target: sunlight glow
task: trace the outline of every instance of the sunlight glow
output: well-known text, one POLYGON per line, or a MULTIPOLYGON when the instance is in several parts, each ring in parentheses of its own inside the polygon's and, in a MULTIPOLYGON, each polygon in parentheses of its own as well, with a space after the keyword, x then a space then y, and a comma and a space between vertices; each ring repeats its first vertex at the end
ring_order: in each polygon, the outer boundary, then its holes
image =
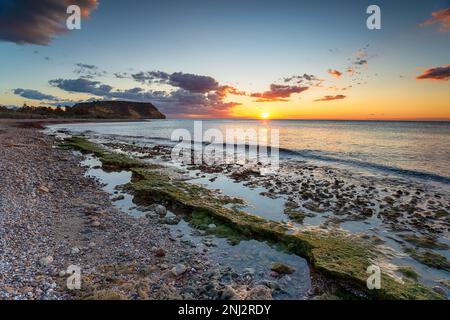
POLYGON ((268 119, 270 116, 271 115, 267 112, 265 112, 261 114, 260 117, 262 119, 268 119))

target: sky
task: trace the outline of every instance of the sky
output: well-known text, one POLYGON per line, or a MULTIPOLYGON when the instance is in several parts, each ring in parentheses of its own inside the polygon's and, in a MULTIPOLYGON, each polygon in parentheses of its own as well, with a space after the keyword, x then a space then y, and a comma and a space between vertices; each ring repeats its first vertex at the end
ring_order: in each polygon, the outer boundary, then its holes
POLYGON ((170 117, 220 118, 331 119, 394 120, 450 120, 450 0, 386 0, 296 1, 234 0, 223 1, 199 0, 40 0, 0 0, 0 105, 13 106, 31 105, 40 106, 72 105, 78 102, 97 100, 125 100, 151 102, 170 117), (71 4, 79 5, 82 15, 81 30, 67 30, 67 6, 71 4), (370 15, 366 11, 370 5, 378 5, 381 13, 381 29, 370 30, 365 23, 370 15))

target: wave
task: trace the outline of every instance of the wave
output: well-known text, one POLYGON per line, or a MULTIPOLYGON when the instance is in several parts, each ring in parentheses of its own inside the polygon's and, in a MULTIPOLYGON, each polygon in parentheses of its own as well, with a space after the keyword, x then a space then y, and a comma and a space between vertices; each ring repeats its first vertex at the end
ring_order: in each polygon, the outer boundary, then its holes
MULTIPOLYGON (((294 157, 298 159, 319 161, 327 163, 332 163, 346 165, 351 167, 355 167, 372 171, 379 173, 392 174, 399 176, 416 178, 424 180, 437 182, 450 185, 450 177, 444 176, 438 174, 416 170, 402 168, 371 162, 354 159, 347 159, 344 157, 337 157, 328 155, 319 150, 310 150, 306 149, 302 150, 298 150, 286 148, 279 148, 279 154, 281 159, 285 158, 294 157)), ((145 141, 171 146, 180 142, 163 137, 135 136, 123 136, 116 134, 105 135, 106 136, 127 140, 134 139, 141 139, 145 141)), ((248 151, 250 146, 254 147, 255 145, 248 145, 250 144, 240 145, 235 144, 237 147, 244 148, 248 151)), ((211 144, 206 142, 201 142, 204 146, 211 144)), ((271 149, 270 146, 268 146, 268 152, 270 156, 271 149)), ((189 141, 184 141, 185 143, 189 143, 189 141)))
POLYGON ((444 176, 437 174, 417 170, 407 169, 386 165, 369 162, 353 159, 348 159, 335 157, 322 154, 316 154, 321 151, 305 150, 296 150, 284 148, 280 148, 280 155, 283 155, 287 157, 294 157, 333 163, 342 164, 365 169, 374 170, 378 172, 389 173, 407 177, 411 177, 448 184, 450 185, 450 177, 444 176))

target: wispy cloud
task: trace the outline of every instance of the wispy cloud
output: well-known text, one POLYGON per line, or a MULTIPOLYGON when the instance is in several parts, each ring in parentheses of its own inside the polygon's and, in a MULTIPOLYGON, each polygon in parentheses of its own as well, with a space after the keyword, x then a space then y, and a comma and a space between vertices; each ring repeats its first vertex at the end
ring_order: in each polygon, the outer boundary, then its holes
MULTIPOLYGON (((27 44, 48 45, 55 36, 70 31, 65 27, 65 22, 67 17, 66 13, 68 2, 60 0, 41 0, 37 1, 23 0, 15 0, 13 1, 0 1, 0 41, 4 41, 13 42, 19 44, 27 44)), ((73 0, 69 3, 80 6, 82 13, 82 17, 87 18, 93 10, 97 8, 99 4, 99 0, 73 0)))
POLYGON ((344 95, 328 95, 324 97, 323 98, 314 100, 316 102, 330 101, 337 100, 345 99, 347 97, 344 95))
POLYGON ((431 15, 432 17, 422 23, 421 26, 426 26, 438 24, 439 26, 439 31, 442 32, 450 32, 450 7, 443 9, 432 13, 431 15))
POLYGON ((343 73, 337 70, 333 69, 328 69, 328 71, 327 71, 330 75, 334 77, 339 78, 341 77, 343 73))
POLYGON ((258 98, 255 102, 265 102, 288 101, 291 95, 300 93, 309 89, 309 87, 305 86, 299 86, 283 85, 271 84, 270 90, 260 93, 254 93, 250 94, 251 97, 258 98))
POLYGON ((52 95, 41 93, 42 92, 35 90, 18 88, 13 90, 14 94, 22 97, 27 99, 43 101, 55 101, 59 100, 58 98, 52 95))
POLYGON ((78 75, 81 78, 89 79, 93 79, 97 77, 106 76, 107 72, 94 65, 87 64, 81 63, 76 63, 74 73, 78 75))
POLYGON ((81 93, 93 95, 102 99, 116 99, 134 101, 152 102, 165 113, 172 115, 184 115, 188 114, 197 115, 208 115, 227 116, 232 108, 240 103, 233 102, 226 102, 225 99, 230 92, 237 92, 234 88, 227 86, 214 86, 215 89, 206 91, 206 88, 198 83, 198 78, 193 77, 194 84, 189 84, 185 81, 179 85, 191 89, 191 91, 176 86, 173 91, 159 90, 149 90, 139 87, 128 89, 118 89, 106 84, 100 82, 82 78, 76 79, 56 79, 48 82, 53 86, 70 93, 81 93))

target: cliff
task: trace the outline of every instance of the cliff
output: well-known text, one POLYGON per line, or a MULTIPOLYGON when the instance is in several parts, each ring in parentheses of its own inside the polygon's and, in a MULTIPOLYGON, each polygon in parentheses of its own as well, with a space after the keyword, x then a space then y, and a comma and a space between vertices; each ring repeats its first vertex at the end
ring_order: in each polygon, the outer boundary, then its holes
POLYGON ((96 102, 81 103, 74 105, 69 112, 75 116, 108 119, 164 119, 167 117, 159 111, 153 104, 149 103, 122 101, 94 101, 96 102))

